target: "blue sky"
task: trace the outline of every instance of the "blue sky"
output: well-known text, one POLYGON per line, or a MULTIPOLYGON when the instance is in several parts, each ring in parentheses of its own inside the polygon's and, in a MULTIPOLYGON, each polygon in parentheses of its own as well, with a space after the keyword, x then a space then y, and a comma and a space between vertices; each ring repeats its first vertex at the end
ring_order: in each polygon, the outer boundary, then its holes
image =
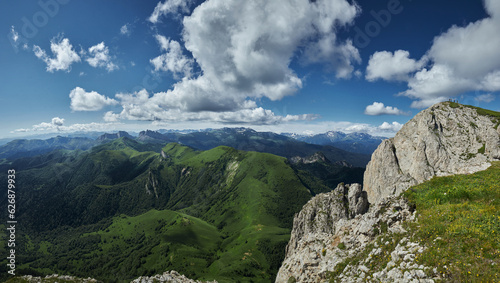
POLYGON ((0 113, 0 138, 55 132, 165 129, 190 129, 242 126, 278 132, 319 133, 331 130, 360 131, 378 135, 390 136, 419 111, 437 102, 452 98, 464 103, 500 111, 500 69, 500 2, 493 0, 420 0, 349 1, 345 0, 254 0, 250 1, 224 0, 109 1, 49 0, 31 1, 24 0, 0 2, 0 113))

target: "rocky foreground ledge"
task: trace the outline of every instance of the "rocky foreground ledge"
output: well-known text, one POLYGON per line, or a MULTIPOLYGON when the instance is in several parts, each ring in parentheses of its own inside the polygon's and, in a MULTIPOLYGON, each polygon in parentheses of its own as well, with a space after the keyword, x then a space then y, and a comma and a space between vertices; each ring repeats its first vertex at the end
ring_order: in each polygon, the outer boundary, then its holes
MULTIPOLYGON (((64 275, 52 274, 54 275, 48 275, 44 277, 37 277, 29 275, 18 277, 13 278, 8 281, 10 283, 18 282, 35 283, 55 282, 62 283, 76 282, 79 283, 96 283, 101 281, 91 278, 87 278, 85 279, 72 276, 64 275)), ((217 281, 203 281, 193 280, 186 277, 182 275, 175 271, 168 271, 160 275, 150 276, 152 277, 142 276, 130 282, 133 283, 217 283, 217 281)))
POLYGON ((164 283, 162 282, 183 283, 217 283, 217 281, 203 281, 193 280, 188 278, 183 275, 180 275, 178 272, 174 271, 168 271, 170 272, 165 272, 161 275, 157 275, 149 277, 140 277, 130 282, 133 283, 155 283, 159 282, 164 283))

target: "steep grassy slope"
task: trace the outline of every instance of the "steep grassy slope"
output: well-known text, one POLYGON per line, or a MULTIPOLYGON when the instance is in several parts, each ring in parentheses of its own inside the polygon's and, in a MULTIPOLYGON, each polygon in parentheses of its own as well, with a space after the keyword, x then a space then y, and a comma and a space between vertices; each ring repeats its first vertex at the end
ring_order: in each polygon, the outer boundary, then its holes
MULTIPOLYGON (((337 264, 330 274, 330 282, 340 282, 340 276, 347 277, 350 267, 354 266, 354 272, 361 264, 366 269, 363 275, 359 272, 348 275, 356 280, 368 276, 377 277, 383 281, 391 280, 384 276, 399 269, 401 274, 419 269, 425 270, 423 278, 432 278, 437 282, 500 282, 500 162, 495 162, 489 169, 469 175, 457 175, 445 177, 436 177, 412 188, 399 197, 409 200, 410 205, 416 209, 416 221, 402 223, 405 232, 391 233, 388 222, 381 221, 377 226, 375 239, 360 252, 337 264)), ((397 217, 397 209, 385 210, 379 214, 390 212, 392 217, 397 217)))
POLYGON ((448 281, 463 282, 499 282, 500 276, 500 162, 495 162, 488 170, 469 175, 460 175, 435 178, 413 188, 404 195, 416 206, 419 217, 419 222, 411 227, 415 238, 429 248, 420 256, 416 260, 428 266, 434 266, 448 281))
MULTIPOLYGON (((18 193, 18 221, 23 224, 18 237, 19 273, 40 274, 68 274, 84 277, 90 276, 107 281, 125 281, 141 275, 151 275, 174 269, 193 278, 216 279, 220 282, 272 282, 284 256, 284 250, 289 237, 293 216, 311 196, 311 191, 306 188, 285 158, 263 153, 239 151, 229 147, 219 147, 206 151, 199 151, 177 144, 164 146, 161 155, 156 145, 147 145, 125 138, 121 138, 114 141, 77 154, 66 153, 54 156, 36 157, 43 161, 24 160, 17 166, 18 193)), ((324 184, 316 193, 331 189, 324 184)), ((3 259, 1 270, 4 276, 5 263, 3 259)))

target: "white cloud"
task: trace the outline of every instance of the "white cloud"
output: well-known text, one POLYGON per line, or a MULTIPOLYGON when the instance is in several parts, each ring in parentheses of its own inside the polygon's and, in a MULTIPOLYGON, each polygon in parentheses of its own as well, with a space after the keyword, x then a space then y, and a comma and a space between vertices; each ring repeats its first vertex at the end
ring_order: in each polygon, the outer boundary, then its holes
POLYGON ((485 77, 481 83, 481 88, 487 91, 496 91, 500 90, 500 70, 498 71, 492 72, 485 76, 485 77))
POLYGON ((390 133, 395 133, 399 131, 402 127, 404 125, 397 122, 387 123, 389 122, 382 122, 384 123, 377 127, 377 130, 390 133))
POLYGON ((11 36, 13 41, 17 44, 17 43, 19 39, 19 35, 17 31, 16 31, 14 26, 11 26, 11 36))
POLYGON ((409 89, 403 93, 405 95, 417 100, 412 103, 412 107, 417 108, 423 108, 428 107, 438 102, 444 101, 459 94, 469 90, 474 89, 475 85, 473 81, 455 75, 454 70, 444 65, 435 64, 429 71, 425 68, 415 74, 408 82, 409 89))
POLYGON ((117 123, 98 123, 78 124, 74 124, 67 126, 54 124, 54 119, 61 119, 56 117, 52 119, 52 123, 43 122, 39 124, 33 125, 32 128, 25 128, 17 129, 10 132, 13 133, 42 132, 50 133, 51 132, 78 132, 101 131, 112 131, 117 129, 118 127, 123 128, 125 124, 117 123))
POLYGON ((51 122, 53 125, 58 126, 63 126, 64 122, 65 119, 57 117, 54 117, 51 122))
POLYGON ((131 33, 130 24, 126 23, 128 24, 124 24, 120 29, 120 33, 121 35, 130 36, 131 33))
POLYGON ((109 72, 118 69, 118 66, 113 63, 112 60, 111 56, 109 54, 109 48, 104 44, 106 43, 102 42, 88 49, 89 57, 86 58, 86 60, 89 64, 90 65, 95 68, 100 67, 106 68, 109 72))
POLYGON ((174 78, 178 78, 179 74, 183 74, 187 78, 191 77, 194 60, 187 57, 182 54, 181 46, 178 42, 174 40, 170 40, 165 37, 161 35, 155 35, 156 38, 160 45, 162 50, 167 52, 155 58, 150 60, 151 63, 154 67, 154 71, 158 71, 173 72, 174 78))
POLYGON ((490 93, 491 94, 485 94, 479 95, 474 98, 477 102, 482 102, 489 103, 495 100, 495 96, 490 93))
MULTIPOLYGON (((252 1, 233 1, 209 0, 197 7, 190 16, 185 17, 183 21, 184 26, 183 37, 186 48, 192 55, 201 69, 201 75, 195 78, 182 80, 176 84, 172 90, 156 95, 162 107, 178 107, 186 111, 226 111, 243 109, 248 100, 263 97, 276 100, 295 93, 302 87, 302 81, 289 66, 298 49, 311 48, 321 51, 320 59, 330 58, 338 77, 348 77, 352 69, 349 61, 357 57, 357 51, 349 42, 341 43, 336 40, 334 32, 338 26, 351 23, 358 10, 346 1, 319 1, 314 3, 306 0, 252 1)), ((159 37, 160 44, 166 47, 167 40, 159 37)), ((156 65, 161 66, 159 58, 156 65)))
POLYGON ((109 112, 106 112, 103 118, 104 121, 109 122, 116 122, 120 120, 120 115, 118 114, 113 113, 112 111, 107 111, 109 112))
POLYGON ((193 4, 193 0, 165 0, 163 3, 159 2, 155 8, 152 14, 148 19, 151 22, 155 24, 158 23, 161 16, 165 16, 169 14, 184 13, 189 13, 189 7, 193 4))
POLYGON ((52 118, 51 122, 43 122, 39 124, 35 125, 33 125, 31 129, 17 129, 12 132, 21 132, 42 131, 60 131, 64 128, 63 124, 65 119, 57 117, 53 117, 55 118, 52 118))
MULTIPOLYGON (((302 80, 290 67, 290 62, 302 53, 302 63, 326 63, 331 70, 335 71, 338 78, 349 78, 353 71, 352 63, 360 61, 359 52, 350 41, 340 42, 335 33, 338 28, 351 24, 359 12, 359 8, 345 0, 330 1, 288 0, 264 1, 208 0, 199 5, 190 15, 183 18, 182 42, 192 58, 183 54, 181 43, 159 35, 155 36, 164 54, 151 60, 155 70, 172 72, 176 76, 184 76, 169 90, 152 94, 142 91, 132 94, 116 94, 123 109, 120 113, 107 113, 104 119, 144 120, 174 122, 179 121, 210 121, 215 123, 272 124, 315 119, 317 115, 311 114, 281 116, 270 110, 257 106, 256 100, 263 97, 276 100, 295 93, 302 87, 302 80), (192 71, 194 67, 200 70, 195 78, 192 71)), ((191 2, 169 0, 158 4, 150 18, 150 22, 157 22, 160 16, 181 11, 188 13, 191 2)))
POLYGON ((485 9, 490 16, 464 26, 453 26, 441 35, 435 37, 432 46, 425 56, 431 62, 431 66, 421 69, 412 77, 408 78, 408 90, 400 93, 416 100, 412 103, 412 107, 419 108, 427 107, 437 102, 443 101, 469 91, 482 91, 493 92, 500 91, 500 42, 500 38, 497 33, 500 25, 500 3, 495 0, 485 0, 485 9))
POLYGON ((51 41, 51 50, 55 57, 54 58, 50 58, 45 51, 36 45, 32 48, 36 56, 47 64, 47 71, 52 72, 61 70, 69 72, 73 63, 81 61, 80 56, 74 51, 73 47, 70 43, 68 38, 63 38, 53 38, 51 41))
POLYGON ((368 105, 365 109, 364 114, 369 115, 375 116, 376 115, 405 115, 408 114, 395 107, 387 106, 383 105, 385 104, 380 102, 375 102, 371 105, 368 105))
POLYGON ((409 79, 409 74, 421 68, 425 60, 418 62, 416 60, 408 58, 410 55, 408 51, 398 50, 393 53, 386 51, 376 52, 372 55, 370 57, 366 72, 366 79, 369 81, 374 81, 381 79, 388 81, 405 81, 409 79))
POLYGON ((86 92, 83 88, 77 87, 70 92, 69 96, 71 100, 70 108, 74 111, 96 111, 100 110, 106 106, 112 105, 116 105, 118 102, 115 100, 104 96, 94 91, 90 92, 86 92))
POLYGON ((276 115, 273 111, 261 108, 256 106, 255 102, 251 101, 244 102, 244 108, 236 110, 232 109, 216 111, 186 111, 180 107, 172 107, 162 104, 163 96, 169 94, 163 93, 158 93, 150 97, 146 89, 132 94, 126 94, 120 93, 116 95, 123 110, 119 113, 107 112, 104 117, 104 121, 131 120, 136 120, 172 122, 174 123, 192 121, 209 121, 213 123, 226 124, 262 124, 260 125, 281 123, 293 121, 313 120, 318 117, 312 114, 294 115, 285 115, 287 116, 276 115))

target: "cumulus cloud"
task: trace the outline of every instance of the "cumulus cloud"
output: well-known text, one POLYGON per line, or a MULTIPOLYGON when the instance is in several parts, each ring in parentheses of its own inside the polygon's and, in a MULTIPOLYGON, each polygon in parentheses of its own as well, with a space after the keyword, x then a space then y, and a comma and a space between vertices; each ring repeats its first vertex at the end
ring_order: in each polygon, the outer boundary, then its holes
POLYGON ((417 100, 412 103, 412 107, 421 108, 430 106, 434 103, 446 100, 468 91, 486 91, 491 92, 500 91, 500 44, 500 37, 498 37, 498 26, 500 26, 500 4, 494 0, 485 0, 485 7, 489 17, 477 21, 464 26, 453 26, 441 35, 435 37, 432 45, 427 55, 433 64, 429 67, 423 68, 408 80, 408 90, 401 94, 417 100))
MULTIPOLYGON (((73 124, 68 126, 60 125, 54 123, 54 119, 59 119, 61 118, 56 117, 52 119, 52 122, 43 122, 39 124, 33 125, 32 128, 25 128, 17 129, 10 132, 13 133, 42 132, 77 132, 84 131, 82 132, 97 131, 106 131, 115 130, 119 126, 123 126, 123 124, 117 123, 99 123, 77 124, 73 124)), ((63 121, 65 119, 61 119, 63 121)))
POLYGON ((118 66, 113 63, 112 60, 111 56, 109 54, 109 48, 104 44, 106 43, 102 42, 98 44, 93 46, 88 49, 88 54, 89 54, 86 60, 89 64, 91 66, 95 68, 100 67, 104 68, 110 72, 114 70, 118 69, 118 66))
POLYGON ((389 122, 382 122, 384 123, 377 127, 378 130, 386 132, 398 132, 402 127, 404 125, 397 122, 387 123, 389 122))
POLYGON ((180 43, 174 40, 170 40, 160 34, 155 36, 161 47, 162 51, 165 51, 165 53, 155 58, 150 60, 150 62, 154 67, 154 71, 159 71, 172 72, 175 78, 179 78, 179 75, 182 74, 187 78, 191 77, 194 60, 189 58, 182 53, 182 49, 180 43))
POLYGON ((80 57, 73 48, 68 38, 58 37, 60 38, 53 38, 51 41, 51 50, 54 56, 53 58, 49 57, 45 51, 36 45, 33 48, 36 57, 37 57, 45 62, 47 66, 46 70, 50 72, 58 71, 60 70, 69 72, 73 63, 82 61, 80 57))
POLYGON ((428 107, 438 102, 444 101, 459 94, 475 88, 475 82, 469 78, 465 78, 456 75, 454 69, 444 65, 436 64, 429 70, 425 68, 416 73, 414 77, 410 78, 408 83, 409 89, 402 94, 417 100, 412 103, 412 107, 417 108, 423 108, 428 107))
POLYGON ((341 131, 350 132, 360 132, 367 133, 373 135, 392 136, 402 128, 403 124, 401 124, 397 122, 387 123, 389 122, 383 122, 382 124, 378 126, 374 126, 367 124, 354 124, 344 128, 343 131, 341 128, 341 131))
POLYGON ((158 3, 150 17, 148 19, 150 22, 155 24, 159 22, 160 17, 170 14, 185 13, 189 13, 189 7, 193 4, 193 0, 166 0, 166 1, 158 3))
POLYGON ((103 118, 104 121, 109 122, 118 122, 120 119, 120 115, 112 112, 113 111, 110 111, 106 112, 103 118))
POLYGON ((129 36, 131 33, 130 24, 126 23, 128 24, 124 24, 120 29, 120 34, 122 35, 129 36))
POLYGON ((495 100, 495 96, 493 94, 489 93, 490 94, 485 94, 479 95, 474 98, 477 102, 482 102, 489 103, 495 100))
POLYGON ((395 107, 387 106, 383 105, 385 104, 380 102, 375 102, 371 105, 368 105, 365 109, 364 114, 369 115, 375 116, 376 115, 405 115, 408 114, 395 107))
POLYGON ((400 50, 393 53, 385 51, 374 53, 371 57, 367 69, 366 80, 373 81, 380 79, 391 81, 406 81, 409 89, 399 94, 407 96, 415 100, 411 106, 415 108, 423 108, 469 91, 478 91, 493 92, 500 91, 500 38, 497 31, 500 24, 500 5, 498 1, 492 0, 484 0, 485 8, 489 16, 485 18, 463 26, 454 25, 443 33, 435 37, 432 45, 426 54, 418 61, 409 57, 409 52, 400 50))
MULTIPOLYGON (((118 119, 131 120, 170 121, 210 121, 218 123, 251 123, 263 125, 318 118, 315 114, 292 115, 282 116, 258 106, 256 100, 263 97, 276 100, 295 93, 302 88, 302 80, 290 67, 291 62, 300 52, 303 64, 326 63, 338 78, 349 78, 354 70, 352 64, 360 61, 359 53, 349 40, 343 42, 336 37, 336 29, 352 23, 359 10, 357 6, 345 0, 332 1, 286 0, 267 1, 261 0, 244 1, 208 0, 199 5, 190 15, 183 18, 182 42, 187 51, 185 56, 181 43, 159 35, 155 37, 164 53, 150 61, 156 71, 171 72, 179 81, 169 90, 152 94, 144 90, 130 94, 117 94, 116 98, 123 109, 120 113, 106 112, 104 119, 111 122, 118 119), (194 75, 193 68, 200 70, 194 75)), ((192 2, 188 1, 167 0, 158 4, 149 20, 156 23, 160 16, 181 11, 187 13, 192 2)))
POLYGON ((215 111, 186 111, 179 105, 166 105, 162 103, 165 93, 158 93, 151 96, 145 89, 131 94, 120 93, 115 96, 122 107, 122 111, 119 113, 107 112, 104 116, 105 121, 131 120, 146 121, 180 122, 195 121, 209 121, 213 123, 232 124, 253 124, 261 125, 281 123, 294 121, 313 120, 318 117, 312 114, 292 115, 281 116, 276 114, 272 111, 256 106, 255 102, 251 101, 244 102, 244 108, 236 110, 232 109, 215 111))
POLYGON ((408 51, 398 50, 393 53, 386 51, 376 52, 372 55, 370 57, 366 72, 366 79, 369 81, 374 81, 381 79, 388 81, 405 81, 409 79, 409 74, 421 68, 425 60, 420 62, 409 58, 410 55, 408 51))
MULTIPOLYGON (((254 1, 233 1, 211 0, 203 3, 195 9, 191 15, 183 18, 183 39, 186 48, 193 56, 201 70, 201 75, 191 79, 185 78, 176 84, 172 90, 156 95, 159 103, 166 107, 178 107, 186 111, 235 111, 247 108, 248 100, 263 97, 276 100, 295 93, 302 87, 302 81, 289 66, 294 55, 299 49, 318 50, 317 58, 310 54, 317 52, 306 52, 310 62, 329 59, 338 77, 348 77, 352 71, 351 60, 356 60, 360 56, 350 42, 339 42, 334 33, 337 27, 351 23, 359 9, 345 0, 335 1, 319 1, 313 2, 304 0, 254 1)), ((160 57, 155 61, 159 67, 162 61, 160 57)), ((156 37, 162 42, 167 42, 160 37, 156 37)))
POLYGON ((22 132, 41 131, 48 131, 46 130, 53 131, 60 131, 64 128, 63 124, 65 119, 57 117, 53 117, 55 118, 52 118, 51 122, 43 122, 39 124, 33 125, 31 129, 25 129, 25 128, 13 130, 12 133, 22 132))
POLYGON ((352 23, 354 18, 359 12, 359 8, 355 5, 351 5, 345 1, 315 1, 310 7, 316 16, 311 23, 316 29, 318 33, 318 40, 309 43, 304 52, 304 58, 306 63, 324 63, 327 68, 335 72, 337 78, 350 78, 354 70, 353 63, 361 63, 361 58, 358 49, 354 47, 351 40, 342 43, 338 41, 335 31, 331 28, 335 25, 347 25, 352 23))
POLYGON ((57 117, 54 117, 51 122, 53 124, 51 125, 59 126, 63 126, 64 122, 65 119, 57 117))
POLYGON ((69 96, 71 100, 70 108, 74 111, 96 111, 100 110, 106 106, 112 105, 116 105, 118 103, 116 100, 109 98, 94 91, 86 92, 82 87, 77 87, 70 92, 69 96))

